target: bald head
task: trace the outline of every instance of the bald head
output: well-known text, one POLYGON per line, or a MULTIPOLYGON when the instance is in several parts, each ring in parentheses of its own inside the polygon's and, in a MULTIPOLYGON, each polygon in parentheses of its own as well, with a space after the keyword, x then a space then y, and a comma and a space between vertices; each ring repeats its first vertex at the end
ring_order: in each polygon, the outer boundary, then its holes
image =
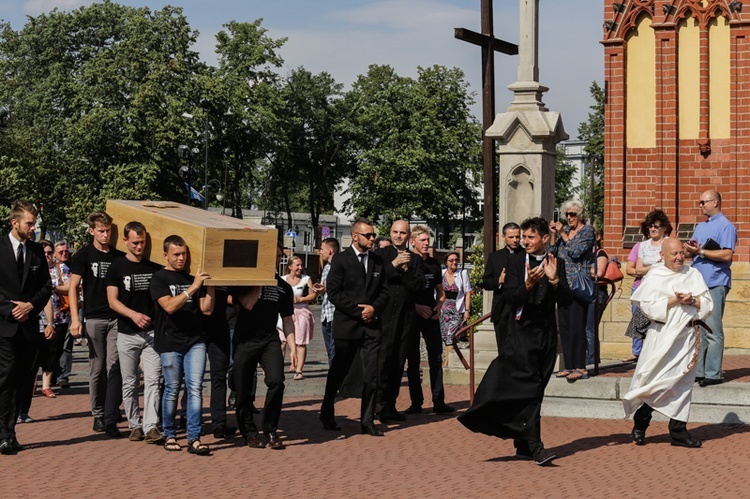
POLYGON ((715 190, 706 190, 700 197, 700 207, 706 217, 711 217, 717 214, 721 211, 721 206, 722 202, 720 193, 715 190))
POLYGON ((675 272, 680 271, 683 265, 685 256, 684 255, 683 244, 678 238, 668 238, 663 242, 660 254, 666 267, 675 272))
POLYGON ((410 237, 410 227, 408 222, 404 220, 396 220, 392 225, 390 234, 392 243, 397 249, 402 250, 406 248, 406 243, 410 237))

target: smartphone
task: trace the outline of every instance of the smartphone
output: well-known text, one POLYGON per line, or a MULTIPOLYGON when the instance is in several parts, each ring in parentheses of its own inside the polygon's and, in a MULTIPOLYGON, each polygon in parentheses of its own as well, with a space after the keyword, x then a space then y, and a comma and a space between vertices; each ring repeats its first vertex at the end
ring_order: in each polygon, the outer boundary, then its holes
POLYGON ((553 222, 557 223, 558 221, 559 223, 559 211, 558 209, 554 209, 553 212, 553 222))

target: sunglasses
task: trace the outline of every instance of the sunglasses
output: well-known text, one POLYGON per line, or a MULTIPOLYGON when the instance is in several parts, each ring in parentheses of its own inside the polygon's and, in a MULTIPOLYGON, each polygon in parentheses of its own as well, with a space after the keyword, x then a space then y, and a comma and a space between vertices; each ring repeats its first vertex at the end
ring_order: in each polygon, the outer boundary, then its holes
POLYGON ((660 225, 654 224, 650 224, 649 226, 650 230, 651 228, 656 229, 661 229, 662 226, 660 225))
POLYGON ((367 239, 375 238, 376 237, 376 233, 372 233, 355 233, 362 236, 366 238, 367 239))
POLYGON ((707 203, 713 201, 715 201, 715 199, 709 199, 707 200, 700 200, 698 204, 701 206, 703 206, 707 203))
POLYGON ((578 213, 574 212, 567 212, 565 213, 566 217, 578 217, 578 213))

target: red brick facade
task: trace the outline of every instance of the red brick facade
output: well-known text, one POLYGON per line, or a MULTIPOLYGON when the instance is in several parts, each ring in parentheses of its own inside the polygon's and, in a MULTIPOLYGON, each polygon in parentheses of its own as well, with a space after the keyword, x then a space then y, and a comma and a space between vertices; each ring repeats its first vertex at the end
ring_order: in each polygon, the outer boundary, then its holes
POLYGON ((605 94, 605 230, 608 249, 622 258, 628 254, 625 242, 619 243, 626 228, 637 228, 647 212, 655 208, 665 209, 675 228, 703 221, 696 206, 700 193, 714 188, 722 194, 724 212, 737 228, 740 236, 734 261, 750 261, 750 252, 746 243, 750 218, 750 5, 745 5, 744 10, 736 11, 736 4, 727 0, 709 0, 704 8, 700 0, 652 0, 615 3, 604 0, 605 94), (628 90, 626 86, 627 50, 626 35, 644 14, 650 18, 655 37, 656 135, 654 148, 627 148, 626 131, 628 90), (692 15, 700 27, 699 47, 700 89, 700 118, 698 139, 686 140, 679 139, 678 44, 678 22, 692 15), (709 134, 709 41, 708 22, 720 15, 729 20, 730 46, 730 138, 714 139, 709 134))

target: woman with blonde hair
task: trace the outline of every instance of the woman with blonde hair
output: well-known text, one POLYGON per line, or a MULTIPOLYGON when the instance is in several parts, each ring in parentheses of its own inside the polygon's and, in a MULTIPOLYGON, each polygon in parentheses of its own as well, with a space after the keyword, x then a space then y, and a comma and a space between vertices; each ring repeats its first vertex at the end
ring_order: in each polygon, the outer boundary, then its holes
POLYGON ((296 256, 292 256, 287 263, 287 274, 282 277, 293 289, 294 297, 294 313, 295 339, 298 361, 294 380, 304 379, 303 368, 305 362, 307 346, 312 338, 314 325, 314 317, 308 305, 316 299, 317 293, 312 290, 312 284, 309 276, 303 274, 303 267, 301 259, 296 256))

